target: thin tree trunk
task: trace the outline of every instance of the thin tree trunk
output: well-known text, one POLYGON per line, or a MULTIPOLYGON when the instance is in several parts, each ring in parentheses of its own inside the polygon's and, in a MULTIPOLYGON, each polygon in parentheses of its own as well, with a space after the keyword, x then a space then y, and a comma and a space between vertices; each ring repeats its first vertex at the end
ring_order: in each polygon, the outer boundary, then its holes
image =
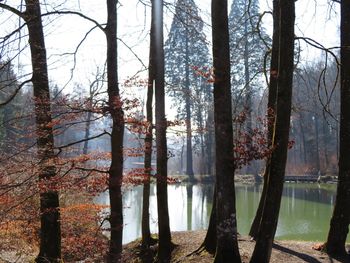
POLYGON ((186 173, 189 177, 189 181, 191 182, 195 181, 193 169, 193 161, 192 140, 192 135, 191 114, 191 102, 190 97, 191 93, 190 88, 189 63, 189 52, 188 33, 186 29, 186 38, 185 43, 186 41, 185 60, 185 99, 186 121, 186 173))
POLYGON ((37 0, 26 0, 26 10, 23 15, 28 27, 28 31, 32 64, 32 80, 34 92, 34 99, 37 139, 37 156, 39 160, 39 181, 50 188, 40 192, 40 219, 41 223, 40 232, 40 250, 35 262, 59 262, 61 258, 61 233, 60 224, 59 201, 58 192, 51 189, 54 185, 50 185, 50 180, 56 176, 56 169, 54 165, 54 141, 53 132, 51 125, 52 119, 50 105, 50 98, 47 63, 46 50, 44 39, 43 28, 41 17, 40 2, 37 0))
MULTIPOLYGON (((273 133, 274 128, 276 107, 277 87, 278 58, 279 50, 279 0, 274 0, 273 3, 273 37, 270 70, 270 78, 268 98, 267 108, 268 128, 268 147, 272 147, 273 133)), ((265 202, 267 186, 267 175, 269 168, 270 158, 267 159, 264 175, 264 181, 263 188, 258 207, 257 211, 250 229, 249 235, 255 239, 258 232, 262 214, 263 208, 265 202)))
POLYGON ((217 240, 216 247, 216 253, 214 262, 241 262, 238 249, 235 199, 234 176, 233 139, 231 95, 230 72, 230 62, 229 39, 227 8, 227 0, 212 0, 212 25, 213 47, 213 54, 214 74, 215 78, 214 85, 214 115, 216 148, 216 185, 217 189, 216 202, 216 236, 217 240))
POLYGON ((201 95, 200 94, 198 109, 197 117, 198 119, 198 125, 200 140, 200 144, 201 152, 199 164, 200 165, 199 169, 199 173, 202 175, 206 174, 205 173, 205 160, 204 162, 205 154, 204 135, 203 119, 203 115, 206 114, 203 112, 202 99, 201 95))
POLYGON ((170 260, 172 248, 169 220, 167 189, 167 143, 166 136, 167 122, 165 116, 165 102, 164 79, 164 59, 163 36, 163 0, 154 0, 152 7, 152 14, 156 21, 155 22, 156 52, 155 50, 156 72, 155 85, 156 135, 157 161, 157 198, 158 220, 159 243, 158 250, 158 262, 167 262, 170 260))
MULTIPOLYGON (((340 128, 339 170, 337 192, 336 201, 332 217, 330 223, 330 229, 328 235, 326 246, 327 253, 334 255, 346 255, 345 246, 346 240, 349 229, 350 217, 350 157, 349 153, 350 143, 350 77, 349 73, 350 65, 350 52, 349 48, 350 44, 350 2, 343 0, 341 2, 341 82, 341 105, 340 128)), ((348 254, 348 259, 350 258, 348 254)))
POLYGON ((305 134, 304 123, 303 125, 304 121, 303 115, 300 111, 299 116, 300 129, 302 138, 303 151, 301 153, 303 157, 302 159, 303 163, 303 164, 307 164, 307 150, 305 134))
POLYGON ((316 113, 314 117, 315 118, 314 122, 315 136, 316 137, 315 140, 315 163, 316 167, 315 172, 317 174, 319 173, 321 169, 320 164, 320 157, 319 140, 319 126, 318 117, 316 113))
POLYGON ((213 155, 212 151, 213 147, 213 129, 212 125, 213 121, 212 116, 212 111, 211 113, 209 109, 208 114, 208 115, 206 123, 206 128, 207 132, 206 137, 206 147, 207 165, 207 172, 208 176, 213 176, 213 155))
MULTIPOLYGON (((85 141, 83 147, 83 153, 85 156, 88 152, 88 145, 89 141, 88 139, 90 135, 90 128, 92 113, 89 111, 87 114, 86 124, 85 129, 85 141)), ((91 100, 93 99, 91 98, 90 98, 91 100)))
MULTIPOLYGON (((248 14, 248 10, 245 10, 244 13, 244 68, 245 86, 245 90, 246 94, 245 99, 245 107, 246 115, 245 132, 249 135, 247 138, 247 148, 249 152, 252 151, 252 140, 251 136, 252 132, 252 92, 253 94, 252 88, 250 84, 250 80, 249 57, 249 52, 248 29, 248 23, 249 19, 248 14)), ((246 174, 251 174, 255 173, 254 164, 254 160, 249 164, 247 165, 246 170, 246 174)), ((248 2, 249 0, 245 0, 245 4, 248 9, 248 2)))
POLYGON ((256 240, 256 245, 250 262, 268 263, 270 259, 274 237, 276 231, 281 200, 283 188, 285 169, 287 157, 288 143, 290 123, 292 92, 293 74, 294 52, 294 35, 295 5, 294 0, 280 0, 280 28, 279 45, 284 48, 279 50, 279 60, 277 86, 277 100, 275 126, 273 141, 274 150, 272 154, 268 172, 268 182, 266 196, 258 234, 256 240))
POLYGON ((110 262, 121 262, 123 222, 123 215, 122 194, 121 190, 123 173, 123 147, 124 125, 124 114, 121 106, 118 79, 117 46, 117 11, 116 6, 118 2, 117 0, 107 0, 107 23, 105 31, 107 42, 107 73, 109 108, 112 119, 111 148, 111 165, 109 171, 109 181, 110 211, 110 219, 111 233, 108 260, 110 262))
POLYGON ((154 18, 152 17, 151 27, 150 34, 150 51, 149 58, 148 81, 147 98, 146 105, 146 109, 147 121, 148 125, 146 134, 145 139, 145 152, 144 165, 146 178, 143 187, 143 199, 142 222, 142 246, 147 248, 155 242, 151 237, 150 228, 150 219, 149 209, 150 187, 150 177, 152 169, 151 163, 152 159, 153 123, 153 112, 152 108, 153 100, 153 86, 155 78, 154 69, 155 71, 154 58, 155 49, 154 44, 155 44, 154 25, 154 18))
POLYGON ((329 170, 329 157, 328 152, 329 142, 330 140, 328 123, 326 119, 323 119, 322 123, 323 131, 323 140, 324 148, 323 146, 324 154, 324 173, 328 172, 329 170))

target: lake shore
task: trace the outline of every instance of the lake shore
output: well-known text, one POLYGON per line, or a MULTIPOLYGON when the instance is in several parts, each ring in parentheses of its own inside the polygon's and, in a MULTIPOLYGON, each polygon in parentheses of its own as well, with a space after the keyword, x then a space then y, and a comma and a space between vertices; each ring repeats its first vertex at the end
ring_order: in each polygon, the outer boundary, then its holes
MULTIPOLYGON (((282 262, 295 263, 303 262, 312 263, 329 263, 350 262, 350 257, 343 259, 337 259, 329 257, 326 253, 316 250, 323 244, 319 242, 312 242, 285 240, 277 240, 274 245, 271 257, 271 263, 278 263, 282 262)), ((189 255, 199 247, 204 239, 207 230, 198 230, 196 231, 190 231, 172 232, 172 241, 176 245, 172 253, 172 258, 171 262, 184 263, 213 263, 213 256, 205 251, 197 254, 189 255)), ((141 249, 140 242, 140 238, 123 246, 123 257, 122 262, 129 263, 152 263, 157 251, 156 245, 145 251, 141 249)), ((6 249, 0 249, 0 262, 15 262, 20 263, 33 262, 38 252, 38 248, 32 246, 28 244, 23 244, 18 247, 13 246, 6 249)), ((256 242, 250 240, 247 236, 238 236, 239 246, 242 263, 248 263, 256 242)), ((101 263, 106 262, 104 258, 96 255, 96 257, 78 261, 72 260, 65 260, 66 263, 81 262, 90 262, 101 263)), ((350 251, 350 244, 347 244, 347 250, 350 251)))
MULTIPOLYGON (((316 250, 321 244, 316 242, 292 241, 275 241, 270 263, 288 262, 288 263, 307 262, 335 263, 340 262, 350 262, 350 256, 346 259, 340 259, 330 258, 326 253, 316 250)), ((171 262, 181 262, 185 263, 190 262, 213 263, 213 256, 205 252, 189 255, 199 247, 204 239, 206 232, 205 230, 200 230, 196 231, 173 232, 172 237, 175 247, 172 254, 172 258, 171 262)), ((135 263, 144 262, 142 263, 152 262, 152 256, 154 256, 156 252, 156 246, 152 247, 146 252, 141 250, 139 239, 124 246, 123 262, 128 262, 135 263)), ((256 242, 250 240, 249 237, 239 236, 239 245, 242 262, 249 262, 252 253, 256 242)), ((347 246, 348 250, 350 249, 350 245, 347 246)))

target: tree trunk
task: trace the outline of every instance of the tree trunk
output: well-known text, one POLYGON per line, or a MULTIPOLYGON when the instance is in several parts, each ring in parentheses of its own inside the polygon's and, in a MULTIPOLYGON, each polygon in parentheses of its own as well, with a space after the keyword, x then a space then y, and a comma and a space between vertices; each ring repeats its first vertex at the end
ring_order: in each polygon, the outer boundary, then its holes
MULTIPOLYGON (((88 145, 89 141, 88 139, 90 135, 90 128, 92 113, 89 111, 87 114, 86 124, 85 129, 85 139, 83 147, 83 153, 85 156, 88 152, 88 145)), ((90 104, 92 101, 92 97, 90 97, 90 104)))
POLYGON ((185 43, 186 41, 185 60, 185 99, 186 121, 186 173, 189 177, 189 182, 194 182, 195 181, 193 169, 193 162, 192 141, 192 136, 191 115, 191 94, 190 85, 189 66, 190 68, 189 61, 189 52, 188 33, 186 29, 186 38, 185 43))
POLYGON ((150 50, 149 59, 148 80, 146 108, 147 122, 148 125, 147 130, 145 137, 145 153, 144 164, 145 174, 146 178, 143 187, 143 199, 142 222, 142 246, 147 248, 154 243, 151 237, 150 228, 150 219, 149 209, 150 187, 150 177, 152 169, 151 163, 152 159, 153 130, 153 112, 152 108, 153 100, 153 86, 155 78, 154 69, 155 71, 154 58, 155 48, 154 19, 152 16, 151 28, 150 33, 150 50))
POLYGON ((166 262, 170 260, 172 248, 169 220, 167 188, 167 143, 166 136, 167 122, 165 116, 165 102, 164 79, 164 59, 163 36, 163 0, 154 0, 152 7, 152 13, 155 20, 155 31, 156 43, 155 58, 156 66, 155 89, 156 141, 157 155, 157 198, 158 220, 159 243, 158 250, 158 262, 166 262))
POLYGON ((202 102, 202 98, 200 98, 200 103, 197 116, 198 120, 198 128, 200 132, 199 137, 200 135, 200 144, 201 152, 199 165, 200 165, 199 169, 199 173, 202 175, 206 174, 205 173, 205 160, 204 162, 205 154, 204 136, 203 117, 204 113, 203 112, 202 102))
MULTIPOLYGON (((319 140, 319 125, 318 116, 316 113, 314 116, 314 120, 315 138, 315 167, 316 165, 315 173, 317 174, 319 173, 321 169, 320 161, 320 157, 319 140)), ((315 109, 316 111, 316 106, 315 109)))
POLYGON ((37 156, 39 160, 39 182, 48 187, 48 190, 40 191, 40 219, 41 223, 40 232, 40 250, 35 262, 60 262, 61 258, 61 235, 58 191, 49 189, 55 186, 49 181, 56 176, 56 169, 54 165, 54 142, 53 131, 51 127, 52 119, 50 105, 50 97, 48 75, 46 51, 41 16, 40 4, 38 0, 26 0, 26 10, 23 15, 28 27, 28 33, 30 46, 32 66, 32 80, 34 92, 34 99, 37 141, 37 156))
MULTIPOLYGON (((268 98, 267 108, 268 128, 268 147, 272 147, 273 132, 274 128, 276 107, 277 87, 278 58, 279 52, 279 4, 279 0, 273 0, 273 38, 271 55, 270 74, 270 78, 268 98)), ((264 174, 264 181, 263 188, 259 203, 258 208, 251 227, 249 234, 254 240, 258 232, 266 196, 268 169, 269 171, 270 158, 268 158, 265 169, 264 174)))
POLYGON ((208 113, 206 124, 206 147, 207 167, 207 172, 208 176, 213 176, 213 150, 213 143, 214 145, 213 138, 214 137, 213 130, 213 118, 211 110, 209 110, 208 113))
MULTIPOLYGON (((245 132, 249 135, 247 138, 247 148, 250 153, 252 150, 252 140, 251 136, 252 132, 252 92, 253 94, 252 88, 250 84, 250 80, 249 57, 249 52, 248 29, 248 22, 250 18, 248 16, 248 10, 245 10, 244 13, 244 66, 245 90, 246 94, 245 99, 245 107, 246 115, 245 132)), ((254 160, 249 164, 247 164, 246 171, 247 174, 253 174, 257 171, 254 168, 254 160)), ((249 0, 245 0, 245 4, 248 9, 248 2, 249 0)))
POLYGON ((116 6, 118 2, 117 0, 107 0, 107 23, 105 31, 107 42, 107 73, 109 108, 112 119, 111 148, 111 165, 109 171, 109 181, 110 211, 110 217, 111 235, 110 239, 108 261, 111 262, 121 262, 123 222, 123 215, 122 194, 121 190, 123 173, 123 147, 124 125, 124 114, 121 106, 118 80, 117 45, 117 11, 116 6))
POLYGON ((324 118, 322 122, 323 132, 323 143, 324 161, 324 173, 330 172, 329 171, 329 156, 328 154, 329 142, 331 139, 329 132, 329 130, 328 121, 325 119, 324 118))
POLYGON ((327 240, 326 247, 327 253, 334 255, 346 255, 345 247, 346 239, 349 229, 348 229, 350 221, 350 212, 349 208, 350 204, 350 157, 349 153, 350 143, 350 77, 349 73, 350 65, 350 52, 349 48, 350 44, 350 2, 343 0, 341 2, 341 82, 341 98, 340 135, 339 164, 339 170, 337 192, 335 207, 333 213, 330 223, 330 228, 327 240))
POLYGON ((268 173, 268 183, 264 207, 258 234, 256 240, 256 245, 250 262, 268 263, 270 259, 273 241, 276 231, 280 206, 283 188, 285 169, 287 157, 288 144, 291 110, 292 92, 293 74, 294 52, 294 32, 295 10, 294 0, 280 0, 280 27, 279 46, 284 48, 279 50, 279 60, 277 86, 277 100, 275 126, 274 136, 272 140, 274 148, 271 158, 268 173))
POLYGON ((300 130, 301 132, 302 140, 301 142, 303 146, 303 151, 301 153, 303 157, 302 160, 304 165, 306 165, 308 163, 307 160, 307 150, 305 134, 304 121, 303 115, 300 111, 299 116, 300 130))
POLYGON ((216 185, 217 189, 216 202, 216 236, 217 238, 216 251, 214 262, 241 262, 238 249, 235 199, 234 176, 233 139, 232 116, 230 73, 230 62, 229 39, 227 8, 227 0, 212 0, 212 25, 213 47, 213 54, 214 74, 215 78, 214 85, 214 115, 216 148, 216 185))

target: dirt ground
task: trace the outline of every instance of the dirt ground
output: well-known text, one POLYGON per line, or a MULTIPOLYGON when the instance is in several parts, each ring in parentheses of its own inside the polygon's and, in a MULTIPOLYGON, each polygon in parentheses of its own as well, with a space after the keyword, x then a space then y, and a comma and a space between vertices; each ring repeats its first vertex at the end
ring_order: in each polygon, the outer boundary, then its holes
MULTIPOLYGON (((314 242, 290 241, 276 241, 272 252, 271 263, 295 263, 299 262, 318 263, 325 263, 350 262, 350 256, 346 259, 338 259, 330 258, 327 254, 314 249, 322 244, 314 242)), ((204 229, 199 231, 172 232, 172 242, 176 245, 173 251, 171 262, 182 263, 213 263, 213 256, 205 252, 188 256, 199 247, 204 239, 206 232, 204 229)), ((5 246, 6 250, 0 248, 0 263, 24 263, 33 262, 38 252, 37 250, 17 243, 16 247, 5 246)), ((140 239, 124 246, 122 263, 152 263, 157 251, 156 245, 146 252, 140 250, 140 239)), ((249 262, 250 257, 254 248, 255 242, 246 237, 239 237, 239 245, 241 258, 243 263, 249 262)), ((99 263, 105 262, 105 259, 97 257, 94 259, 87 259, 77 262, 81 263, 99 263)), ((350 251, 350 244, 346 247, 350 251)), ((78 261, 64 261, 66 263, 78 261)))
MULTIPOLYGON (((338 259, 331 258, 325 253, 315 250, 314 248, 321 244, 313 242, 289 241, 276 241, 272 252, 271 263, 278 263, 282 262, 295 263, 299 262, 320 263, 350 262, 350 258, 344 259, 338 259)), ((195 263, 199 262, 208 263, 213 263, 213 256, 205 252, 188 256, 192 252, 198 248, 204 239, 206 231, 203 230, 199 231, 177 232, 172 234, 172 239, 176 246, 172 254, 172 258, 171 262, 191 262, 195 263)), ((139 248, 139 241, 135 241, 124 246, 123 262, 134 263, 145 262, 151 262, 139 248)), ((239 245, 242 262, 249 262, 250 257, 254 248, 255 242, 246 237, 239 237, 239 245)), ((157 247, 154 247, 151 253, 155 253, 157 247)))

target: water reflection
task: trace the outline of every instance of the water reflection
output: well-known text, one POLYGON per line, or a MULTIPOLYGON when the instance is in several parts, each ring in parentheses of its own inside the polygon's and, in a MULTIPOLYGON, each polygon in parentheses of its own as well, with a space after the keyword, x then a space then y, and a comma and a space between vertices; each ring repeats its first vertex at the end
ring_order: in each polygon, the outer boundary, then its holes
MULTIPOLYGON (((278 227, 276 237, 282 239, 309 240, 323 241, 326 237, 335 198, 335 185, 299 184, 287 183, 284 190, 278 227)), ((169 185, 168 189, 170 225, 172 231, 178 231, 204 229, 207 227, 212 206, 213 185, 169 185)), ((141 236, 142 191, 142 186, 138 186, 129 189, 125 189, 123 198, 124 206, 124 230, 123 243, 127 243, 141 236)), ((250 225, 255 214, 259 200, 262 187, 261 185, 236 185, 236 200, 238 227, 239 233, 245 235, 249 232, 250 225)), ((151 185, 150 208, 150 214, 151 232, 157 232, 156 193, 155 185, 151 185)), ((98 203, 109 204, 108 194, 104 193, 97 200, 98 203)))

